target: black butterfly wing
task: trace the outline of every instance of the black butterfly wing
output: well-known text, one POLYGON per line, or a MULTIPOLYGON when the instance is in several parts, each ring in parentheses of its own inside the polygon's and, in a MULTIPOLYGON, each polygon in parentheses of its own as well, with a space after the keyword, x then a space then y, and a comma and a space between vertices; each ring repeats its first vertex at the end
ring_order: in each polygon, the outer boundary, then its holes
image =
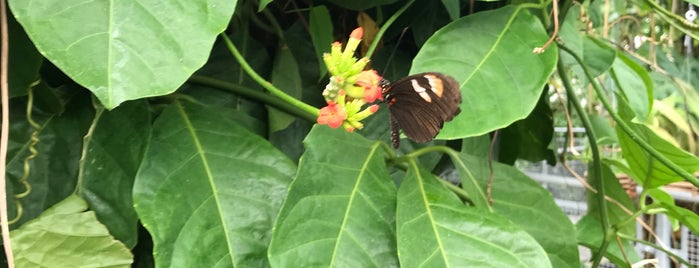
POLYGON ((408 139, 418 142, 426 142, 432 140, 442 128, 444 122, 452 120, 460 111, 461 95, 458 82, 451 77, 440 73, 422 73, 406 77, 390 84, 384 92, 385 98, 388 103, 391 116, 392 140, 394 147, 398 147, 399 143, 398 129, 402 129, 408 139))

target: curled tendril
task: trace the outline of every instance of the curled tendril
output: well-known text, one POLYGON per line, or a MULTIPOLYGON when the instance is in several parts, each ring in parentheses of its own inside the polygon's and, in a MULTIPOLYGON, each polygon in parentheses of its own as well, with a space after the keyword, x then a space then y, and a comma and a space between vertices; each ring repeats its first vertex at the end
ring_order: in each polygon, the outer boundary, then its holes
POLYGON ((28 181, 31 169, 31 160, 35 158, 38 154, 36 147, 40 140, 39 138, 39 134, 41 127, 37 122, 32 119, 33 95, 33 87, 39 84, 38 80, 29 85, 27 92, 28 96, 26 112, 26 118, 28 122, 33 130, 30 136, 28 149, 29 155, 24 158, 23 165, 23 176, 17 181, 25 187, 25 191, 14 195, 15 202, 17 209, 16 217, 9 221, 10 224, 16 223, 22 217, 23 209, 20 200, 24 198, 30 194, 32 188, 30 183, 28 181))

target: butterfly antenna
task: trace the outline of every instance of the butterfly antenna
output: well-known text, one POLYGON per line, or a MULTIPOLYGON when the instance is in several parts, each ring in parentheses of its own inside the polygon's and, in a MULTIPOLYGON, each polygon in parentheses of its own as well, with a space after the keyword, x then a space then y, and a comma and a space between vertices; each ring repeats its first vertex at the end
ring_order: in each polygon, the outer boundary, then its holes
POLYGON ((395 46, 388 59, 384 68, 384 69, 381 74, 385 74, 388 68, 388 67, 392 60, 401 41, 408 29, 408 27, 405 27, 402 31, 395 46))

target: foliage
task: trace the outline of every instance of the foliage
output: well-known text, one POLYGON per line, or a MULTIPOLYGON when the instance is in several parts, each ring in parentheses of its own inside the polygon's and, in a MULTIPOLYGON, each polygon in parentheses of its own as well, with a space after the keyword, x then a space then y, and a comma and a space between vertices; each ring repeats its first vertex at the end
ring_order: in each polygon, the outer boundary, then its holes
POLYGON ((603 256, 625 268, 640 260, 630 246, 638 215, 663 213, 699 234, 697 213, 678 206, 661 186, 683 180, 699 186, 692 173, 699 171, 696 140, 699 118, 697 61, 691 55, 684 60, 673 48, 683 40, 677 32, 696 38, 698 26, 666 10, 667 3, 651 0, 592 2, 561 1, 555 9, 551 2, 495 1, 229 1, 211 0, 136 1, 10 0, 10 144, 7 179, 13 246, 18 265, 48 265, 65 255, 64 265, 160 267, 312 267, 431 267, 454 266, 495 267, 581 267, 578 244, 592 249, 594 267, 603 256), (324 53, 330 53, 332 40, 344 43, 358 25, 365 30, 356 57, 370 57, 370 66, 388 80, 426 71, 446 73, 461 83, 461 114, 445 125, 436 140, 422 145, 403 140, 400 150, 391 150, 389 116, 386 105, 361 122, 335 129, 315 123, 326 101, 322 93, 329 81, 324 53), (589 164, 590 212, 574 225, 539 184, 512 166, 517 159, 532 161, 566 159, 552 144, 553 125, 567 126, 566 115, 586 130, 589 147, 583 157, 589 164), (614 173, 624 171, 644 189, 639 202, 626 196, 614 173), (623 157, 604 160, 598 149, 603 145, 621 146, 623 157), (557 28, 560 41, 543 46, 557 28), (499 146, 491 161, 491 137, 499 146), (635 39, 654 39, 636 47, 635 39))

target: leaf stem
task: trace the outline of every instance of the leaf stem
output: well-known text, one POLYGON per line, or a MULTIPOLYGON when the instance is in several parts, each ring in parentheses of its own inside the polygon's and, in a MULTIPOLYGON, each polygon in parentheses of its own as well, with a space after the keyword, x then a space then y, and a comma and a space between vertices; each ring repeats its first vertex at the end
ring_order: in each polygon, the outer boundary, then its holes
MULTIPOLYGON (((585 129, 592 154, 593 160, 592 164, 593 170, 591 175, 596 185, 597 193, 595 197, 599 206, 603 235, 603 241, 594 257, 592 267, 598 267, 609 245, 612 238, 606 201, 605 200, 605 189, 601 173, 601 161, 600 154, 596 139, 596 136, 593 130, 591 122, 584 109, 577 98, 571 84, 564 67, 562 61, 558 61, 557 66, 558 72, 566 91, 567 96, 578 114, 585 129)), ((582 67, 585 68, 584 63, 577 58, 577 55, 573 55, 582 67)), ((593 84, 594 82, 594 77, 588 77, 593 84)), ((565 48, 566 52, 574 54, 565 48)))
POLYGON ((562 45, 561 48, 575 58, 578 63, 580 63, 586 76, 591 82, 591 84, 601 102, 610 115, 623 131, 637 144, 648 153, 675 173, 691 183, 695 186, 699 188, 699 180, 663 155, 650 145, 627 124, 615 111, 601 88, 594 79, 586 66, 582 64, 582 59, 568 48, 562 45))
POLYGON ((231 52, 236 59, 239 63, 242 69, 254 80, 264 88, 270 92, 270 93, 288 103, 297 109, 302 110, 316 117, 318 116, 319 112, 318 108, 312 106, 290 96, 281 90, 277 88, 267 81, 254 71, 241 54, 230 39, 223 33, 220 36, 225 42, 231 52))
POLYGON ((317 116, 304 110, 297 109, 297 107, 290 104, 275 96, 256 90, 240 85, 213 78, 200 75, 192 75, 188 80, 189 83, 198 85, 232 92, 242 97, 252 100, 258 101, 271 106, 287 113, 304 119, 313 122, 315 121, 317 116))
POLYGON ((365 57, 370 59, 374 52, 384 33, 397 18, 409 7, 413 4, 415 0, 410 0, 390 17, 381 27, 377 33, 372 43, 366 52, 365 57))

